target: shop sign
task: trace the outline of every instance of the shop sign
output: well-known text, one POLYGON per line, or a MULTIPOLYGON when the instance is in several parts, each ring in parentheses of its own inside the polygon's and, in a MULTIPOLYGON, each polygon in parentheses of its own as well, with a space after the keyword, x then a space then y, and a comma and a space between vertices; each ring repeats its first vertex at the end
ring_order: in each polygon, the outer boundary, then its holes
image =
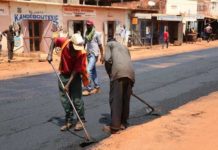
POLYGON ((182 17, 180 16, 175 16, 171 15, 173 16, 169 15, 167 16, 157 16, 157 20, 171 21, 182 21, 182 17))
POLYGON ((51 21, 56 25, 60 24, 59 23, 59 16, 57 15, 52 15, 36 14, 14 14, 14 20, 15 22, 19 22, 23 20, 46 20, 51 21))
POLYGON ((206 17, 203 15, 197 15, 197 19, 200 19, 198 20, 203 19, 206 17))
POLYGON ((141 19, 151 19, 151 14, 141 13, 137 13, 133 16, 138 18, 141 19))
POLYGON ((186 16, 184 17, 183 18, 183 22, 188 22, 186 21, 193 22, 197 21, 197 16, 186 16))
POLYGON ((133 25, 137 25, 138 23, 138 18, 134 17, 132 19, 132 23, 133 25))
POLYGON ((96 11, 92 9, 86 9, 82 8, 84 9, 79 8, 69 7, 64 7, 63 10, 64 13, 62 13, 66 16, 71 16, 86 17, 96 17, 96 11))

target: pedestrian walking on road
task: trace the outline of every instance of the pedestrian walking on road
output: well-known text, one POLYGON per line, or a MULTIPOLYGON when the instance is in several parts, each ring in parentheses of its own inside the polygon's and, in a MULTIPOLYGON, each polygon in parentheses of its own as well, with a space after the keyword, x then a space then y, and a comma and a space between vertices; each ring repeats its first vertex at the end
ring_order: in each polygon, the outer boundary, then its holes
POLYGON ((88 66, 87 69, 89 74, 90 80, 90 84, 84 88, 83 95, 86 96, 100 92, 100 86, 98 80, 96 68, 96 64, 98 60, 99 54, 100 56, 100 62, 102 63, 104 62, 103 57, 103 49, 100 35, 99 33, 95 31, 94 23, 91 21, 89 20, 86 22, 87 30, 85 34, 85 43, 87 51, 88 66))
MULTIPOLYGON (((88 81, 88 76, 86 67, 86 56, 87 58, 86 52, 83 45, 84 41, 80 34, 73 34, 71 38, 70 39, 63 37, 54 38, 51 43, 49 52, 47 58, 48 62, 51 63, 52 59, 53 50, 56 46, 61 48, 61 58, 59 67, 60 75, 59 75, 65 87, 64 90, 62 87, 60 81, 59 83, 59 87, 60 99, 65 111, 65 124, 61 127, 61 131, 65 131, 70 128, 72 127, 73 115, 73 109, 64 91, 68 92, 69 95, 72 100, 79 115, 81 119, 81 120, 85 122, 84 103, 82 99, 82 82, 84 85, 88 85, 89 79, 88 81)), ((77 118, 77 122, 74 129, 76 131, 83 130, 82 125, 77 118)))
POLYGON ((169 44, 169 33, 167 28, 164 32, 163 37, 164 40, 162 46, 163 50, 166 44, 166 48, 168 48, 169 44))
POLYGON ((111 122, 109 126, 105 126, 103 127, 103 131, 107 132, 112 134, 117 132, 126 128, 128 124, 127 120, 129 116, 129 111, 130 99, 132 91, 132 88, 134 84, 135 80, 135 75, 129 51, 126 46, 123 45, 112 38, 109 38, 108 42, 105 49, 105 68, 108 75, 110 79, 110 88, 109 99, 111 114, 111 122))
POLYGON ((13 27, 14 26, 10 25, 8 30, 3 31, 2 34, 7 38, 7 42, 8 54, 8 62, 10 63, 13 58, 14 43, 14 39, 15 33, 13 29, 13 27))
POLYGON ((208 24, 208 25, 205 29, 206 36, 207 38, 207 42, 210 42, 211 38, 212 30, 212 28, 210 24, 208 24))

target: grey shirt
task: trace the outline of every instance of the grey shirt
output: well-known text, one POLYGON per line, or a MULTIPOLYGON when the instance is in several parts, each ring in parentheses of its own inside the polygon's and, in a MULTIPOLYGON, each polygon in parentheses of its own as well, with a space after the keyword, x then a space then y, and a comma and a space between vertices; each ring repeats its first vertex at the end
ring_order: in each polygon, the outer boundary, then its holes
POLYGON ((121 78, 126 77, 130 79, 134 82, 135 82, 135 75, 133 67, 131 60, 130 54, 128 48, 116 41, 111 41, 107 43, 105 50, 105 68, 107 72, 110 77, 111 81, 121 78))
POLYGON ((99 56, 100 51, 99 46, 100 45, 102 45, 100 33, 96 32, 95 33, 91 41, 89 43, 87 40, 86 46, 87 52, 90 53, 94 53, 95 56, 99 56))

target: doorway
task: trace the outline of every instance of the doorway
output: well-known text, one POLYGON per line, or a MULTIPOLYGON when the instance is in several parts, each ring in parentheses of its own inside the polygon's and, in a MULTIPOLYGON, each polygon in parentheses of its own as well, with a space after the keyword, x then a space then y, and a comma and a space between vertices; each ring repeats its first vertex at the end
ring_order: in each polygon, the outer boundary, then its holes
POLYGON ((115 21, 108 21, 108 35, 107 33, 108 37, 107 38, 110 36, 112 36, 112 38, 115 34, 115 21))
POLYGON ((42 21, 35 20, 31 20, 30 19, 28 28, 29 30, 29 34, 30 50, 31 52, 40 51, 40 47, 42 35, 41 37, 42 29, 41 30, 42 25, 42 21))
POLYGON ((79 34, 84 35, 84 28, 83 28, 84 26, 84 22, 82 21, 74 21, 73 29, 74 27, 73 31, 74 29, 74 33, 81 33, 79 34))
POLYGON ((85 26, 85 24, 83 20, 72 20, 68 21, 68 32, 71 37, 74 33, 81 33, 82 36, 84 36, 85 26))
POLYGON ((172 21, 170 22, 168 22, 168 26, 169 32, 168 30, 169 34, 169 39, 170 43, 174 43, 177 39, 178 41, 178 33, 179 27, 178 29, 179 23, 179 22, 174 21, 176 22, 172 21))

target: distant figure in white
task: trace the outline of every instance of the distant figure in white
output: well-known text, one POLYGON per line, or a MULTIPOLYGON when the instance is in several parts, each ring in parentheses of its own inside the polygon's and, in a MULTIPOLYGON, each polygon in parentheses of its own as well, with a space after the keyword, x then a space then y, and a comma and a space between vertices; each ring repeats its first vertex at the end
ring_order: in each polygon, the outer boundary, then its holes
POLYGON ((125 45, 126 41, 126 36, 127 30, 126 32, 126 27, 124 24, 122 27, 121 25, 120 32, 121 33, 119 33, 121 37, 121 44, 125 45))

